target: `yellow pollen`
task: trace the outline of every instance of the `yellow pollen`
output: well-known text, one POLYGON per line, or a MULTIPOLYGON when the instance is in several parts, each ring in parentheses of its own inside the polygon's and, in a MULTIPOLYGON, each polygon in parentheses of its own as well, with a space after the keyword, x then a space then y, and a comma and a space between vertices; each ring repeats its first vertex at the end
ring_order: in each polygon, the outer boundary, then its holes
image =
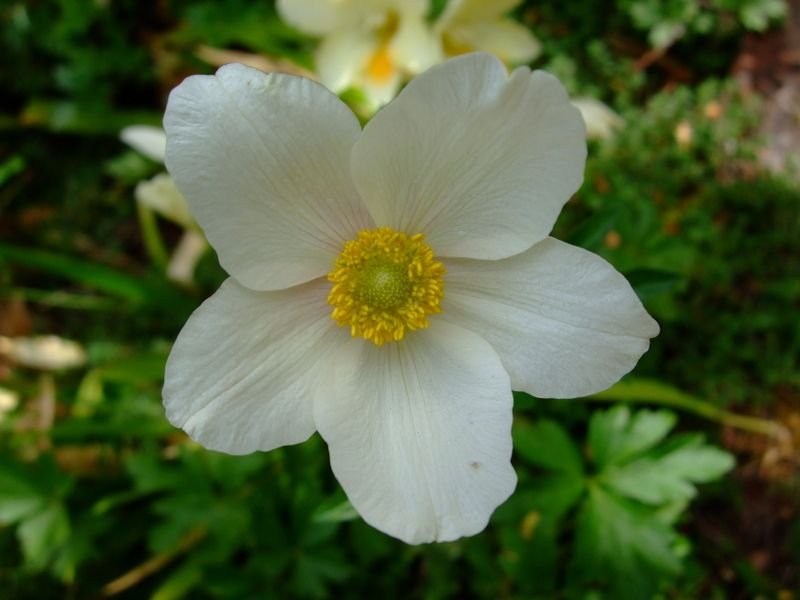
POLYGON ((359 232, 356 238, 347 242, 327 278, 333 283, 327 302, 333 306, 332 317, 339 326, 349 326, 352 337, 362 337, 380 346, 387 342, 403 340, 407 332, 429 327, 428 315, 441 312, 440 304, 444 293, 443 278, 445 271, 443 264, 435 260, 432 249, 425 243, 422 233, 412 236, 385 227, 359 232))
POLYGON ((388 45, 382 45, 371 58, 367 67, 367 75, 378 84, 386 83, 390 78, 394 72, 394 65, 389 50, 388 45))

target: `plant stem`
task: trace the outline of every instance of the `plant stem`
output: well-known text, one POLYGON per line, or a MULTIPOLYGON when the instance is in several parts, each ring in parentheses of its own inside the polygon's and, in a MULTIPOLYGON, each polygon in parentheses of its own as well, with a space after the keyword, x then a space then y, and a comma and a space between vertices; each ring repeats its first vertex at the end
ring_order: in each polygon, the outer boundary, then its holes
POLYGON ((80 294, 74 294, 58 290, 43 290, 32 288, 18 288, 14 290, 27 300, 41 304, 62 308, 80 310, 99 310, 99 311, 112 309, 117 306, 114 300, 110 298, 80 294))
POLYGON ((124 591, 136 585, 145 578, 161 570, 181 554, 185 553, 204 539, 206 535, 206 529, 198 527, 189 531, 181 539, 176 547, 169 551, 156 555, 132 569, 123 575, 105 585, 102 591, 103 596, 109 597, 124 591))
POLYGON ((141 202, 137 202, 137 212, 144 245, 151 260, 160 270, 165 271, 169 259, 168 254, 162 239, 158 226, 154 212, 148 207, 141 202))
POLYGON ((654 404, 682 410, 728 426, 781 439, 785 438, 790 432, 781 424, 771 420, 734 413, 676 391, 670 395, 653 396, 635 395, 624 393, 615 393, 611 390, 583 398, 583 400, 605 402, 623 402, 635 404, 654 404))

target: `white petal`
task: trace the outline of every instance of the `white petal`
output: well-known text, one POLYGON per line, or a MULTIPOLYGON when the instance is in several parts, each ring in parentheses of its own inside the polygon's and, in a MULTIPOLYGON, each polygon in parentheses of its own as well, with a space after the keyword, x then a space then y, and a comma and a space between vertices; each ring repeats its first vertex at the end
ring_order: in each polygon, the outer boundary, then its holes
POLYGON ((372 224, 348 175, 350 149, 360 134, 360 125, 348 107, 326 88, 305 78, 276 73, 266 74, 243 65, 229 64, 218 70, 216 76, 191 76, 172 91, 164 120, 168 139, 166 163, 193 214, 218 254, 222 267, 248 288, 267 290, 280 289, 319 277, 329 271, 344 242, 372 224))
POLYGON ((149 180, 138 182, 134 193, 137 201, 169 220, 185 228, 196 228, 197 225, 191 215, 186 200, 177 187, 173 179, 167 173, 160 173, 149 180))
MULTIPOLYGON (((430 6, 428 0, 383 0, 386 5, 396 13, 402 17, 410 17, 425 18, 429 10, 430 6)), ((373 2, 376 0, 368 0, 373 2)))
POLYGON ((544 72, 519 68, 508 79, 505 68, 496 57, 482 53, 463 56, 434 67, 410 82, 397 98, 370 121, 353 149, 353 178, 376 223, 411 233, 424 233, 437 255, 490 259, 502 258, 524 251, 549 233, 562 207, 582 182, 586 150, 584 126, 579 112, 569 102, 565 91, 556 78, 544 72))
POLYGON ((492 21, 477 21, 454 26, 446 32, 455 39, 457 46, 464 47, 474 50, 485 51, 494 54, 505 62, 514 64, 527 63, 535 59, 541 53, 541 45, 528 28, 510 19, 500 19, 492 21))
POLYGON ((314 35, 323 35, 358 24, 365 16, 367 5, 365 1, 341 0, 278 0, 276 7, 282 19, 303 32, 314 35))
POLYGON ((82 346, 77 342, 52 335, 29 337, 10 337, 0 336, 0 355, 5 355, 16 363, 26 367, 48 371, 54 371, 79 367, 85 364, 87 358, 86 353, 82 346))
POLYGON ((192 229, 185 231, 170 257, 166 272, 168 278, 179 283, 190 286, 194 284, 194 271, 197 264, 208 249, 208 245, 207 241, 199 231, 192 229))
POLYGON ((163 163, 165 154, 166 142, 166 136, 164 131, 160 128, 151 126, 139 125, 125 127, 120 133, 121 140, 142 154, 155 161, 163 163))
POLYGON ((320 364, 337 351, 337 344, 350 342, 349 335, 334 324, 325 298, 330 285, 321 280, 274 292, 256 292, 243 287, 233 279, 227 279, 219 290, 196 310, 178 336, 167 363, 163 395, 167 418, 172 424, 185 430, 192 438, 208 448, 233 454, 243 454, 259 450, 265 451, 284 445, 302 442, 314 432, 312 401, 322 370, 320 364))
POLYGON ((585 123, 587 132, 587 138, 592 139, 607 139, 612 137, 617 129, 621 128, 624 124, 623 118, 601 101, 590 97, 576 98, 572 100, 573 105, 580 111, 585 123))
POLYGON ((522 0, 449 0, 443 13, 437 21, 437 28, 443 28, 454 22, 470 22, 491 21, 506 14, 520 4, 522 0))
POLYGON ((648 339, 658 335, 658 325, 647 313, 626 279, 602 258, 580 248, 548 237, 523 254, 499 261, 448 260, 442 317, 480 334, 496 349, 511 377, 512 387, 540 397, 574 397, 594 393, 607 388, 632 369, 649 345, 648 339))
POLYGON ((375 36, 361 30, 344 30, 328 36, 322 40, 315 53, 316 68, 322 83, 327 87, 335 92, 340 92, 350 87, 357 78, 361 75, 378 45, 378 41, 375 36))
POLYGON ((477 335, 439 320, 426 330, 415 332, 399 343, 380 347, 358 340, 342 348, 335 361, 329 385, 313 403, 317 429, 329 445, 332 469, 354 507, 370 525, 409 543, 452 540, 483 530, 493 510, 512 493, 517 479, 510 464, 512 404, 508 377, 493 349, 477 335))
POLYGON ((365 73, 357 82, 359 89, 363 92, 366 102, 366 110, 369 114, 373 113, 390 102, 395 97, 403 82, 402 74, 399 69, 395 68, 389 73, 379 78, 371 77, 365 73))
POLYGON ((439 39, 421 17, 406 16, 400 19, 398 30, 393 37, 390 46, 390 52, 394 60, 406 73, 415 75, 442 61, 444 57, 439 39))

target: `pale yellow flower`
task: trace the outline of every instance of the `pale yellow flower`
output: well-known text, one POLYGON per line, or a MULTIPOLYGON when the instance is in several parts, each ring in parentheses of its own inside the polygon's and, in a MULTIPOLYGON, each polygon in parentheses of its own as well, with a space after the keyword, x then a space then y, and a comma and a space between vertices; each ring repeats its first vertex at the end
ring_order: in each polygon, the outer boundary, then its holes
POLYGON ((0 336, 0 352, 20 366, 42 370, 57 370, 75 368, 83 365, 86 361, 86 355, 84 349, 79 343, 53 335, 30 337, 10 337, 0 336))
POLYGON ((572 100, 573 105, 577 107, 583 117, 587 131, 587 138, 592 139, 610 139, 624 124, 622 117, 601 101, 594 98, 586 97, 579 97, 572 100))
POLYGON ((18 406, 19 398, 18 394, 16 392, 0 387, 0 420, 2 420, 6 414, 12 411, 18 406))
MULTIPOLYGON (((192 284, 195 266, 207 249, 208 245, 196 222, 190 213, 186 200, 171 177, 166 173, 159 173, 150 179, 139 182, 134 191, 136 201, 168 220, 184 228, 184 233, 167 266, 167 275, 171 280, 186 284, 192 284)), ((163 163, 166 149, 166 137, 162 128, 143 125, 127 126, 120 134, 120 139, 142 154, 157 162, 163 163)))
POLYGON ((365 94, 371 112, 389 102, 408 78, 441 61, 443 56, 439 40, 425 21, 428 5, 427 0, 278 0, 277 6, 282 18, 299 30, 322 38, 315 54, 316 69, 322 83, 337 94, 351 87, 359 89, 365 94))
POLYGON ((494 54, 507 64, 521 64, 528 63, 538 57, 541 51, 540 43, 528 28, 506 15, 520 4, 522 0, 449 0, 445 9, 435 26, 435 30, 442 37, 444 53, 449 57, 472 51, 485 51, 494 54))

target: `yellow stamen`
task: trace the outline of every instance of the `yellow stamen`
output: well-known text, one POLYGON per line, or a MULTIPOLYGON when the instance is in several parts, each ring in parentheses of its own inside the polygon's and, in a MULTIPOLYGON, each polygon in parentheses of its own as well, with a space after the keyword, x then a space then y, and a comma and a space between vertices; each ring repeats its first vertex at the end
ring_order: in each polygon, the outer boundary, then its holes
POLYGON ((394 65, 388 48, 388 44, 383 44, 375 53, 370 60, 366 71, 369 78, 380 84, 387 82, 394 73, 394 65))
POLYGON ((349 326, 353 337, 362 337, 380 346, 387 342, 403 340, 407 332, 429 327, 427 316, 441 311, 440 304, 444 292, 443 277, 445 269, 442 263, 435 261, 432 249, 424 242, 422 233, 411 236, 384 226, 383 228, 360 231, 356 238, 347 242, 327 278, 333 283, 327 302, 333 306, 332 317, 339 326, 349 326))
POLYGON ((475 51, 477 49, 458 36, 446 32, 443 36, 443 47, 444 51, 447 56, 456 56, 475 51))

